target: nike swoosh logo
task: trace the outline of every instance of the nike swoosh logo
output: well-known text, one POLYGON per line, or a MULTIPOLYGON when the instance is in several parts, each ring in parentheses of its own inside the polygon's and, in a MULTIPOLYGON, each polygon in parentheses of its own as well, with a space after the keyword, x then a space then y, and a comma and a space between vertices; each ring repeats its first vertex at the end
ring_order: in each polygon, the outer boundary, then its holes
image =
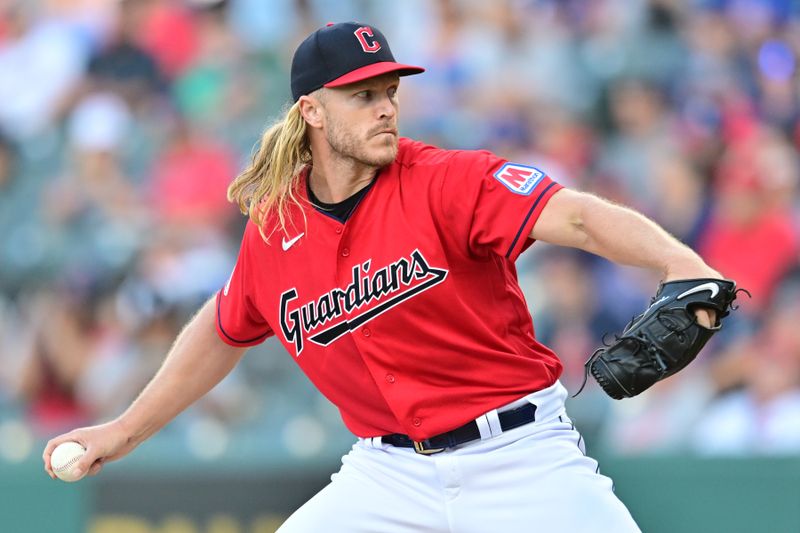
POLYGON ((679 300, 687 296, 700 292, 707 290, 711 292, 711 298, 713 298, 719 293, 719 288, 717 284, 712 282, 709 282, 692 288, 688 290, 677 296, 676 300, 679 300))
POLYGON ((664 301, 668 299, 668 297, 666 296, 664 296, 653 302, 650 306, 651 308, 656 306, 664 301))
POLYGON ((292 247, 304 234, 304 233, 305 232, 301 233, 295 237, 288 241, 284 237, 282 240, 282 247, 283 251, 286 251, 292 247))

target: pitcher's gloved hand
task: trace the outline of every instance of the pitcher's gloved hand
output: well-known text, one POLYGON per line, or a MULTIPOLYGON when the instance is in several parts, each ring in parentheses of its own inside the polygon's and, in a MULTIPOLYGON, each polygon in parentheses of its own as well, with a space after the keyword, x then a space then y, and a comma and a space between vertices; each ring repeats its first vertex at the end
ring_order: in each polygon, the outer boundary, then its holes
POLYGON ((729 315, 732 303, 740 290, 732 280, 702 278, 663 282, 648 308, 628 324, 614 342, 595 351, 585 364, 586 374, 591 373, 606 393, 614 399, 619 399, 636 396, 657 382, 678 372, 691 362, 714 333, 721 328, 722 319, 729 315), (716 312, 716 322, 710 329, 698 323, 695 313, 696 308, 703 308, 716 312))

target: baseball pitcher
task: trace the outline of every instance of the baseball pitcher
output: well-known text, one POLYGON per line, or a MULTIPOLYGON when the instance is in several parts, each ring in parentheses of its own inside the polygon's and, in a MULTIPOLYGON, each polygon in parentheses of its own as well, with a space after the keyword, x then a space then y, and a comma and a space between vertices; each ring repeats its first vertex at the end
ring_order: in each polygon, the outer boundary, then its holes
POLYGON ((279 530, 284 533, 327 532, 638 532, 629 512, 613 494, 611 480, 599 473, 596 461, 585 455, 581 438, 564 409, 566 390, 558 380, 563 368, 556 354, 538 341, 514 268, 517 257, 537 240, 581 249, 620 263, 660 272, 664 283, 650 307, 609 347, 592 356, 586 368, 614 398, 634 395, 687 365, 719 325, 734 297, 735 286, 703 262, 699 256, 642 215, 588 194, 565 188, 529 162, 509 161, 485 151, 446 150, 398 136, 400 78, 424 72, 422 68, 396 62, 383 34, 372 25, 352 22, 329 25, 314 32, 296 48, 291 68, 292 105, 281 121, 266 130, 250 165, 230 184, 229 197, 250 217, 231 279, 186 325, 155 377, 127 410, 112 422, 76 430, 51 440, 44 451, 44 467, 51 475, 50 454, 58 443, 77 440, 87 450, 78 467, 81 474, 97 474, 105 463, 124 457, 227 375, 250 346, 275 335, 303 372, 340 411, 344 424, 358 438, 329 485, 293 514, 279 530))

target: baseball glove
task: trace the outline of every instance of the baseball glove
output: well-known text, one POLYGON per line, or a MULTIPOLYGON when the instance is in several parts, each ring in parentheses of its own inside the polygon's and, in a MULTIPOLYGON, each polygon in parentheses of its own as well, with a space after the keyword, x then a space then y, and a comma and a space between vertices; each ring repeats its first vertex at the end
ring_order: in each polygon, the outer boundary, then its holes
POLYGON ((691 362, 714 333, 721 328, 721 320, 729 314, 738 292, 745 289, 736 289, 735 281, 703 278, 672 281, 661 283, 655 296, 644 313, 632 319, 615 341, 596 350, 585 364, 584 382, 577 394, 581 392, 590 371, 606 393, 614 399, 619 399, 636 396, 657 382, 678 372, 691 362), (699 307, 716 311, 716 322, 711 329, 698 324, 694 310, 699 307))

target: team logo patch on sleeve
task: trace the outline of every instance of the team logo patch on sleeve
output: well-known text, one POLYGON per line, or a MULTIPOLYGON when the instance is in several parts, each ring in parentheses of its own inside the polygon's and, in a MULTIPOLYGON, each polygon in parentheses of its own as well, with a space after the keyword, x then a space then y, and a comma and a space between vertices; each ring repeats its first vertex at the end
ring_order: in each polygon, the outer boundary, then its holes
POLYGON ((545 174, 541 171, 533 167, 529 166, 512 163, 506 163, 492 175, 511 191, 517 194, 529 196, 538 183, 541 181, 545 174))

